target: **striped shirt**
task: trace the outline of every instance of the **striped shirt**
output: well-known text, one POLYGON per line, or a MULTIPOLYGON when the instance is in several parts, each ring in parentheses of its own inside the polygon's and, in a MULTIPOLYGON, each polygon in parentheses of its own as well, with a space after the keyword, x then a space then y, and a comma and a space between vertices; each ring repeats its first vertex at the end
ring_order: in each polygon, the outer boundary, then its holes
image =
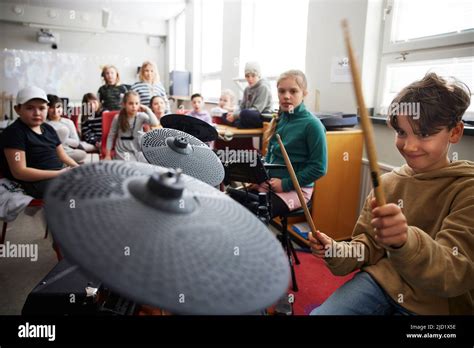
POLYGON ((95 145, 96 143, 101 141, 102 133, 102 112, 98 112, 98 113, 90 117, 84 122, 83 122, 81 127, 82 131, 82 136, 83 140, 90 144, 95 145))
POLYGON ((170 110, 170 106, 168 100, 165 89, 162 83, 160 82, 153 84, 148 83, 144 82, 137 82, 130 88, 139 94, 141 104, 149 106, 150 101, 153 96, 160 96, 164 98, 165 102, 165 111, 167 114, 170 110))

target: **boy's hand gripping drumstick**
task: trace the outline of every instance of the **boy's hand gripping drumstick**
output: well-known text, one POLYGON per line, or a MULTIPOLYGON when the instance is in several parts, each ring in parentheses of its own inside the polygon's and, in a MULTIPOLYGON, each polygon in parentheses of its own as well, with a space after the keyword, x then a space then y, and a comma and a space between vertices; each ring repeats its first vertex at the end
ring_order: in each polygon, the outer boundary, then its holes
POLYGON ((343 20, 342 25, 349 58, 349 63, 353 80, 353 84, 359 109, 361 124, 363 131, 371 173, 371 177, 375 195, 378 207, 386 204, 385 198, 379 175, 379 168, 377 160, 375 144, 374 143, 374 134, 372 125, 368 115, 363 96, 360 76, 350 38, 347 20, 343 20))

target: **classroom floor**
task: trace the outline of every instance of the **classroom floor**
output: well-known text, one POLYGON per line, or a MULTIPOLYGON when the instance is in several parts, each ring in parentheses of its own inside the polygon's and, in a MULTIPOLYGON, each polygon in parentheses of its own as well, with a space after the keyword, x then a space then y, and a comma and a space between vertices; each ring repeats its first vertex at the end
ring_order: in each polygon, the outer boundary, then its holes
POLYGON ((21 258, 5 257, 0 260, 0 315, 17 315, 21 314, 21 310, 28 295, 31 291, 39 282, 53 267, 57 262, 56 255, 51 247, 52 243, 50 233, 47 239, 44 239, 45 225, 43 211, 39 210, 34 216, 29 216, 23 213, 14 221, 8 224, 5 242, 9 242, 12 244, 34 244, 38 245, 38 258, 35 262, 27 258, 21 258))

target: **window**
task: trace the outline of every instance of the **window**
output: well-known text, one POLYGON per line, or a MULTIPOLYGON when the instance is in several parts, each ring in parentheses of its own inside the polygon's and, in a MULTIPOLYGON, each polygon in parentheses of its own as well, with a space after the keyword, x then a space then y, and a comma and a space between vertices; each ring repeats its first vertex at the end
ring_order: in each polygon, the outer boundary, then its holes
POLYGON ((185 11, 184 11, 176 17, 175 28, 175 32, 176 38, 175 42, 176 47, 175 56, 175 70, 181 71, 185 71, 185 50, 186 44, 185 40, 186 18, 185 11))
POLYGON ((394 42, 405 41, 442 35, 460 33, 473 28, 474 13, 473 9, 472 0, 427 0, 400 0, 395 3, 393 22, 392 24, 391 41, 394 42), (420 14, 426 14, 421 17, 420 14))
POLYGON ((239 69, 241 78, 244 74, 245 62, 250 61, 257 61, 261 66, 263 76, 276 76, 289 69, 296 69, 305 70, 306 45, 308 12, 308 0, 289 1, 285 0, 248 0, 242 2, 241 41, 239 69))
MULTIPOLYGON (((391 101, 402 88, 414 81, 420 79, 428 72, 434 72, 445 77, 454 77, 465 83, 473 94, 474 90, 474 47, 472 43, 474 39, 474 2, 467 0, 440 1, 414 0, 386 0, 384 36, 377 101, 376 113, 384 115, 391 101)), ((474 105, 471 105, 463 118, 471 118, 474 114, 474 105)))
MULTIPOLYGON (((433 72, 443 76, 454 76, 466 84, 473 93, 474 83, 474 57, 453 58, 433 60, 424 60, 411 63, 407 63, 391 64, 387 65, 386 72, 387 77, 385 82, 384 91, 384 98, 382 102, 382 106, 387 107, 396 95, 401 89, 415 80, 423 77, 428 71, 433 72)), ((474 112, 474 105, 471 104, 466 112, 474 112)))
POLYGON ((201 48, 201 92, 206 100, 210 100, 217 101, 220 96, 221 90, 222 53, 223 45, 223 1, 202 0, 202 13, 201 48))

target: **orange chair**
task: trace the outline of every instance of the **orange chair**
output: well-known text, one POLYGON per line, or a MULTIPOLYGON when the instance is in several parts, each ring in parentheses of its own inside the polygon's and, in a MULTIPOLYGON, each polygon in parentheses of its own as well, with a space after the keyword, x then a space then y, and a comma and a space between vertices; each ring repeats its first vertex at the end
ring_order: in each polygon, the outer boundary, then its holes
MULTIPOLYGON (((116 111, 104 111, 102 114, 102 131, 101 146, 100 159, 104 159, 106 152, 106 147, 108 134, 109 134, 112 122, 114 118, 119 112, 118 110, 116 111)), ((113 150, 112 149, 112 153, 111 154, 113 158, 114 154, 113 150)))

